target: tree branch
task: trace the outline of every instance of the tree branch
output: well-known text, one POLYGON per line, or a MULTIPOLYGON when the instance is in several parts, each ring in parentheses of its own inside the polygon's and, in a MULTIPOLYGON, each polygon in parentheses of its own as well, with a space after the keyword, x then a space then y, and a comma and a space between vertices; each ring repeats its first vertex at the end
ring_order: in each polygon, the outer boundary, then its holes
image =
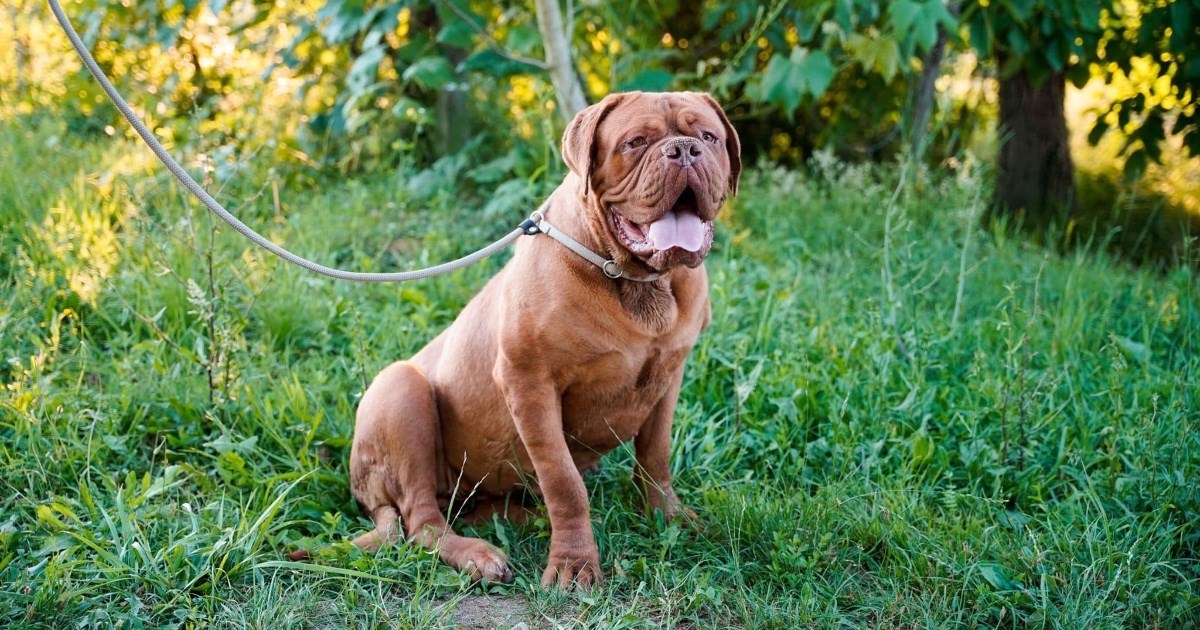
POLYGON ((577 75, 572 61, 570 43, 561 11, 557 0, 535 0, 539 30, 542 36, 547 66, 557 95, 559 112, 568 125, 575 114, 588 106, 581 83, 577 75))

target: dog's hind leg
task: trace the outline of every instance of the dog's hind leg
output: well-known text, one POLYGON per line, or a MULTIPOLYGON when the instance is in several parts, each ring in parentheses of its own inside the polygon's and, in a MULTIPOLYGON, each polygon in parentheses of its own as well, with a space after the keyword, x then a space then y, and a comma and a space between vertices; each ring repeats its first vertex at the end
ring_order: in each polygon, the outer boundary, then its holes
POLYGON ((365 393, 358 409, 350 465, 351 491, 359 505, 375 524, 375 529, 355 539, 353 543, 365 550, 373 551, 398 539, 401 523, 409 540, 428 548, 436 549, 445 563, 471 574, 474 579, 508 581, 512 577, 504 553, 481 539, 460 536, 450 529, 437 501, 438 453, 441 447, 438 415, 432 387, 420 369, 408 362, 398 362, 381 371, 365 393))

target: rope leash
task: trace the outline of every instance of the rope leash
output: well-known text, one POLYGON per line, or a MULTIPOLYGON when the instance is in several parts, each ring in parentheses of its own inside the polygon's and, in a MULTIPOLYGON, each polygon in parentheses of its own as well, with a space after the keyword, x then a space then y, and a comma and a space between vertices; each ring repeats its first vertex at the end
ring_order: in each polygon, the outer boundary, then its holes
POLYGON ((504 248, 523 235, 547 234, 602 269, 607 277, 647 282, 656 279, 657 274, 639 278, 624 275, 612 259, 606 260, 555 228, 545 221, 544 216, 548 201, 543 203, 526 221, 505 236, 477 251, 455 260, 424 269, 399 272, 375 273, 346 271, 328 267, 301 257, 273 243, 245 224, 227 210, 196 182, 167 151, 119 93, 95 60, 67 17, 58 0, 49 0, 50 8, 81 60, 122 115, 175 178, 212 212, 248 239, 280 258, 310 271, 336 279, 361 282, 400 282, 423 279, 451 272, 481 261, 504 248))

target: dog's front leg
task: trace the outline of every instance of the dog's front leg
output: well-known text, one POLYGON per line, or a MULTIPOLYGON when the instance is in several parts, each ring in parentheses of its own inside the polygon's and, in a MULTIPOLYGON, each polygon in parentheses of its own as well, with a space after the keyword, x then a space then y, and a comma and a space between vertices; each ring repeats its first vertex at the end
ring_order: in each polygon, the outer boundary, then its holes
POLYGON ((550 377, 529 361, 517 365, 502 353, 494 371, 522 442, 530 457, 549 515, 552 530, 548 563, 541 580, 543 586, 569 587, 573 582, 583 589, 598 584, 604 579, 599 565, 598 552, 590 519, 590 506, 585 486, 567 447, 561 415, 561 398, 550 377))
POLYGON ((683 370, 681 365, 673 377, 672 383, 665 395, 656 405, 635 438, 636 459, 634 478, 642 492, 646 505, 647 516, 651 516, 655 510, 661 510, 668 521, 682 516, 695 520, 695 514, 681 503, 672 486, 669 457, 670 453, 671 428, 681 386, 683 370))

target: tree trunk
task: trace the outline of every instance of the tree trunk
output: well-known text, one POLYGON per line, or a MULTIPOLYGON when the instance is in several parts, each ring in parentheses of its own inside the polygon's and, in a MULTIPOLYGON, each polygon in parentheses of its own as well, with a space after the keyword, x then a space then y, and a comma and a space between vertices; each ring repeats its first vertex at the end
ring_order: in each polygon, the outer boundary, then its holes
MULTIPOLYGON (((470 137, 471 120, 468 106, 467 81, 457 70, 459 65, 467 56, 467 50, 439 42, 438 50, 454 69, 455 80, 437 90, 436 101, 436 126, 435 143, 436 155, 443 156, 457 153, 465 147, 470 137)), ((431 41, 436 41, 437 35, 443 26, 443 22, 435 6, 431 5, 413 14, 413 22, 416 28, 426 33, 431 41)), ((399 50, 391 49, 398 73, 403 72, 400 63, 395 57, 399 50)))
MULTIPOLYGON (((928 128, 934 101, 936 81, 939 76, 947 42, 947 32, 940 23, 937 27, 937 37, 934 47, 922 58, 922 71, 919 79, 912 116, 911 148, 913 156, 919 159, 924 155, 928 136, 928 128)), ((950 15, 957 19, 959 14, 959 2, 951 2, 948 8, 950 15)))
POLYGON ((12 39, 15 50, 15 68, 18 98, 27 98, 26 70, 28 55, 28 37, 21 34, 18 22, 18 17, 24 9, 24 1, 11 3, 8 7, 12 39))
POLYGON ((1064 112, 1065 78, 1063 74, 1053 74, 1038 84, 1032 83, 1024 69, 1008 78, 1001 80, 999 89, 1001 146, 998 163, 995 211, 1023 217, 1031 224, 1043 226, 1064 212, 1069 212, 1074 202, 1073 167, 1064 112))
POLYGON ((585 108, 588 104, 572 62, 569 42, 558 0, 535 0, 539 30, 543 40, 546 61, 556 93, 560 114, 568 125, 577 112, 585 108))
MULTIPOLYGON (((439 155, 447 155, 459 152, 467 143, 470 138, 470 118, 468 106, 467 80, 455 70, 455 81, 439 89, 437 97, 437 113, 438 147, 439 155)), ((455 68, 466 58, 466 50, 444 45, 439 47, 443 53, 455 68)))
MULTIPOLYGON (((467 82, 458 71, 458 66, 467 56, 467 50, 439 42, 438 50, 454 70, 455 79, 438 89, 435 124, 437 133, 433 136, 434 150, 438 156, 454 155, 464 147, 470 137, 470 111, 467 107, 467 82)), ((413 13, 412 28, 425 34, 432 41, 437 41, 438 31, 442 30, 443 22, 436 6, 429 5, 413 13)), ((400 48, 389 48, 392 64, 396 64, 396 71, 400 72, 404 64, 400 57, 400 48)), ((406 96, 423 100, 425 89, 415 88, 406 91, 406 96)))
POLYGON ((946 31, 939 25, 937 41, 934 46, 925 56, 922 60, 923 67, 919 80, 915 102, 913 110, 911 143, 912 153, 918 159, 924 155, 928 133, 928 127, 934 100, 936 80, 939 76, 946 43, 946 31))

